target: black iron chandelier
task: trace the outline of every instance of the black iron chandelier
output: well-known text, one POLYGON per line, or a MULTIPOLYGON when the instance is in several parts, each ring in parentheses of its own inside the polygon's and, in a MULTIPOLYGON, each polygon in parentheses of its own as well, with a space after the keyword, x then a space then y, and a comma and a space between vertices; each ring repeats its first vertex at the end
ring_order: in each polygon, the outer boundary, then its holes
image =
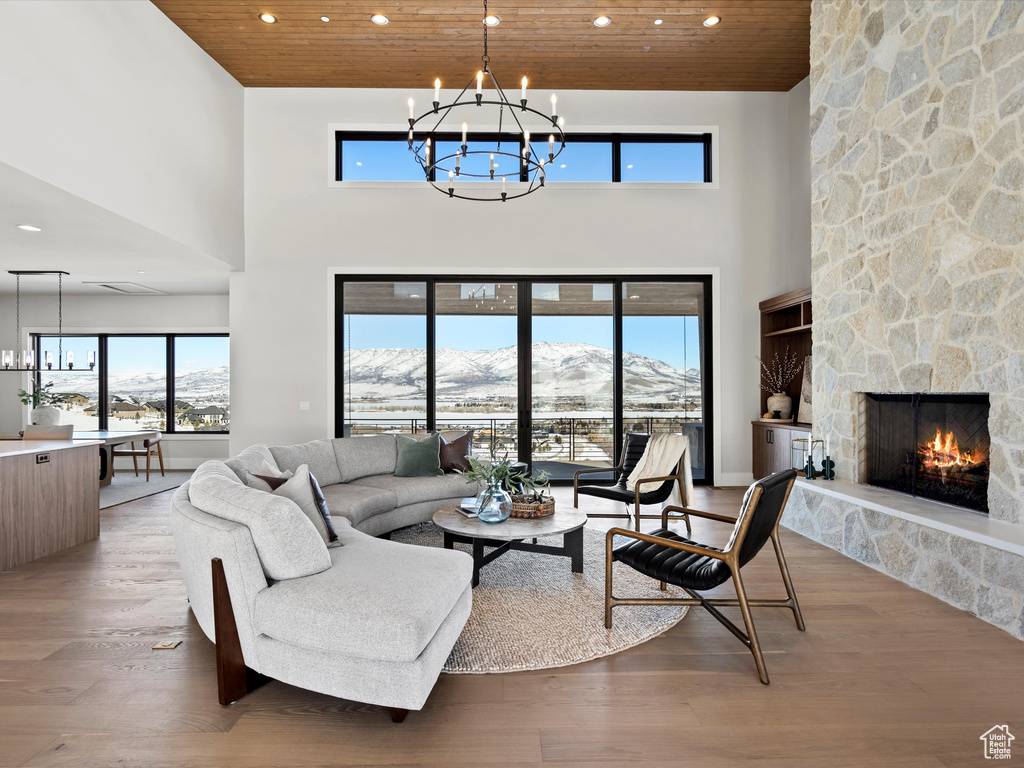
POLYGON ((409 146, 431 186, 453 199, 500 202, 527 196, 545 186, 547 170, 565 148, 564 119, 557 114, 557 97, 552 93, 550 116, 528 105, 526 76, 522 78, 519 104, 513 104, 507 97, 490 68, 488 49, 488 20, 496 18, 488 15, 487 0, 484 0, 482 68, 451 103, 440 104, 440 79, 435 79, 432 109, 416 118, 413 99, 409 98, 409 146), (497 134, 487 133, 487 138, 496 137, 496 144, 490 147, 483 144, 484 137, 473 137, 468 127, 472 116, 476 125, 497 123, 497 134), (440 147, 452 143, 439 139, 442 133, 459 136, 459 129, 445 131, 443 124, 450 116, 454 117, 450 124, 457 125, 461 115, 461 144, 455 144, 454 152, 440 147), (508 139, 502 148, 502 130, 507 119, 514 121, 520 139, 513 150, 508 139), (538 117, 542 120, 539 136, 533 136, 523 122, 529 117, 538 117), (490 77, 496 98, 484 98, 484 76, 490 77), (492 114, 497 107, 497 120, 481 120, 481 114, 492 114), (475 99, 464 98, 475 83, 475 99), (475 108, 492 108, 486 113, 470 112, 475 108), (510 190, 508 181, 522 183, 510 190), (511 165, 511 171, 501 167, 511 165))
MULTIPOLYGON (((62 288, 63 276, 70 274, 64 271, 11 270, 8 273, 16 276, 16 315, 15 346, 9 350, 0 350, 0 370, 26 372, 33 372, 39 370, 62 370, 71 371, 75 369, 74 353, 69 349, 66 359, 63 353, 62 322, 63 313, 62 300, 62 288), (47 352, 44 359, 36 361, 34 349, 21 349, 20 284, 22 275, 29 276, 57 275, 58 283, 58 352, 56 365, 51 352, 47 352)), ((89 370, 95 370, 95 354, 89 351, 87 363, 89 370)))

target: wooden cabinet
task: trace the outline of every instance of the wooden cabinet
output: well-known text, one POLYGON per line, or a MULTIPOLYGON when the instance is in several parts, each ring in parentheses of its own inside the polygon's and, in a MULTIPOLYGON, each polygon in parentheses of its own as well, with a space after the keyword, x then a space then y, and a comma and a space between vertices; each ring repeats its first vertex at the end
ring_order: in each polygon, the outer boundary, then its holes
POLYGON ((788 423, 779 424, 760 421, 752 421, 753 446, 752 472, 755 480, 792 467, 792 439, 810 438, 811 426, 788 423))
MULTIPOLYGON (((761 360, 770 367, 775 356, 796 355, 801 363, 812 351, 812 315, 811 292, 809 288, 788 293, 760 302, 761 360)), ((752 472, 755 480, 792 467, 792 439, 810 438, 811 424, 768 422, 757 420, 752 422, 752 472)), ((786 392, 793 400, 794 417, 798 413, 803 374, 798 374, 788 385, 786 392)), ((761 391, 758 416, 766 412, 769 393, 761 391)))

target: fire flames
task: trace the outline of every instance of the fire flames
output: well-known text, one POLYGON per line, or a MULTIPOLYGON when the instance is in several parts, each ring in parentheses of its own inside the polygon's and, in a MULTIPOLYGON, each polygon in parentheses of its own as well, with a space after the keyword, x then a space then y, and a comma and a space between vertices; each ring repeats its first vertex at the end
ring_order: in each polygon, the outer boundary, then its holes
POLYGON ((925 444, 919 444, 919 456, 924 467, 937 471, 944 478, 949 474, 956 474, 961 471, 982 463, 987 459, 984 455, 977 456, 971 451, 960 451, 957 440, 951 431, 944 433, 937 427, 934 439, 925 444))

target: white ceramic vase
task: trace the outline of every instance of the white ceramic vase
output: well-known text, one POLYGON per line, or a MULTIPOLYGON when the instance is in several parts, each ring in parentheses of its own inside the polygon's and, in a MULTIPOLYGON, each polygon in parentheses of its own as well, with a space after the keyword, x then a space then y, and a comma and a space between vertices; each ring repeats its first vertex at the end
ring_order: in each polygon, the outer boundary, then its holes
POLYGON ((792 398, 784 393, 775 393, 767 399, 767 410, 773 413, 778 410, 782 419, 787 419, 791 417, 792 413, 792 398))
POLYGON ((30 420, 32 425, 44 425, 48 426, 59 425, 60 421, 60 409, 52 405, 43 405, 33 409, 30 414, 30 420))

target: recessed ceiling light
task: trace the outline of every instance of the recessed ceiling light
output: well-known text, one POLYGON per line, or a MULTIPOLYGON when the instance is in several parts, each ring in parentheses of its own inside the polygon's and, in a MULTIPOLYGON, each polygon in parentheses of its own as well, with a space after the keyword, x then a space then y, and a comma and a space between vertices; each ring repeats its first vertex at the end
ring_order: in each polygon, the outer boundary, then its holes
POLYGON ((260 20, 264 22, 269 24, 276 23, 277 19, 274 15, 267 13, 262 13, 259 17, 260 20))
POLYGON ((603 15, 599 16, 593 20, 593 24, 598 27, 606 27, 610 25, 611 21, 610 17, 603 15))
POLYGON ((657 19, 654 21, 654 25, 659 26, 663 24, 663 20, 661 19, 657 19))
POLYGON ((377 25, 386 25, 389 23, 390 19, 386 16, 382 14, 375 14, 370 17, 372 22, 377 25))
POLYGON ((326 16, 322 16, 320 17, 322 22, 329 22, 330 20, 330 18, 326 16))
POLYGON ((714 15, 705 18, 702 24, 706 27, 713 27, 721 22, 721 17, 714 15))
POLYGON ((32 225, 26 224, 17 225, 18 228, 25 231, 34 232, 38 232, 42 231, 41 228, 32 225))
POLYGON ((483 22, 486 26, 491 27, 495 27, 499 25, 501 20, 499 16, 493 15, 488 15, 484 17, 483 22))

